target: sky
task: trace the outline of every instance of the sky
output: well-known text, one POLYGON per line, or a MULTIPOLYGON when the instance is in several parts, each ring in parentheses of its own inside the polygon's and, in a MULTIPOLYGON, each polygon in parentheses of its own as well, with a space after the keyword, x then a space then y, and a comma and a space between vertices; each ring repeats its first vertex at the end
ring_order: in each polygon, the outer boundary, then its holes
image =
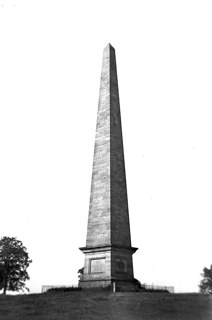
POLYGON ((169 286, 174 286, 176 292, 197 292, 203 268, 212 265, 211 249, 212 177, 212 21, 212 1, 118 0, 77 0, 44 0, 30 1, 0 0, 0 205, 0 237, 7 236, 16 237, 23 242, 33 262, 28 270, 31 279, 27 284, 31 292, 41 292, 41 285, 78 285, 77 271, 84 265, 84 254, 77 248, 85 246, 92 168, 102 57, 104 47, 110 42, 116 51, 129 206, 132 246, 140 248, 133 256, 134 275, 142 283, 169 286))

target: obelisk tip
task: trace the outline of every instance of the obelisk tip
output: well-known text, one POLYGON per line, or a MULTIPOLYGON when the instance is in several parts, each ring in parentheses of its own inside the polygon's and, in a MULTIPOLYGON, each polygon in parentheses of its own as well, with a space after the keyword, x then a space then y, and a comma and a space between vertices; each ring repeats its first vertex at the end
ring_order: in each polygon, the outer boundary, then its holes
POLYGON ((106 49, 110 48, 114 50, 115 50, 113 46, 112 46, 109 42, 105 48, 106 49))

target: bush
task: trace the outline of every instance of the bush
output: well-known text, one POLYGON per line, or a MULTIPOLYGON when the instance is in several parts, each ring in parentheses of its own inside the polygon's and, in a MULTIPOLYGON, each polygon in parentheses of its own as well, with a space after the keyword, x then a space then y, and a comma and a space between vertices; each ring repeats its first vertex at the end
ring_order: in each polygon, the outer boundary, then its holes
POLYGON ((83 289, 79 287, 70 286, 72 287, 63 287, 51 288, 46 291, 47 292, 59 292, 57 293, 66 292, 80 291, 83 289))

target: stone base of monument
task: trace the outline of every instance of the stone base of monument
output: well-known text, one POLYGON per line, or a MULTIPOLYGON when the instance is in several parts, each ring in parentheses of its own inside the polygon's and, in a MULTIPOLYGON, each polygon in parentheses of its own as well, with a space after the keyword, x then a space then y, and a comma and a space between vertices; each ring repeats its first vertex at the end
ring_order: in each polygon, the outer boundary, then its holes
POLYGON ((91 290, 104 291, 123 292, 132 292, 139 291, 139 285, 138 281, 134 279, 130 280, 104 280, 103 279, 101 280, 86 281, 80 280, 79 283, 79 287, 83 289, 84 290, 91 290))

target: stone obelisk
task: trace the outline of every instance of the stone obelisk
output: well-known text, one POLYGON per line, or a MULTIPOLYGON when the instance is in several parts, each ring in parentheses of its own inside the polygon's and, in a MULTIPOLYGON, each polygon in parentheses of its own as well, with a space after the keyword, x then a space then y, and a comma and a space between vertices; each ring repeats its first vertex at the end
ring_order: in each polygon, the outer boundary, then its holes
POLYGON ((136 287, 136 282, 134 278, 133 271, 132 254, 138 249, 131 247, 131 242, 129 218, 126 181, 124 156, 120 110, 118 85, 115 50, 109 43, 104 50, 103 55, 99 100, 94 153, 92 178, 87 232, 86 247, 79 248, 85 255, 84 273, 82 278, 79 283, 82 288, 105 287, 115 285, 117 290, 134 290, 136 287))

